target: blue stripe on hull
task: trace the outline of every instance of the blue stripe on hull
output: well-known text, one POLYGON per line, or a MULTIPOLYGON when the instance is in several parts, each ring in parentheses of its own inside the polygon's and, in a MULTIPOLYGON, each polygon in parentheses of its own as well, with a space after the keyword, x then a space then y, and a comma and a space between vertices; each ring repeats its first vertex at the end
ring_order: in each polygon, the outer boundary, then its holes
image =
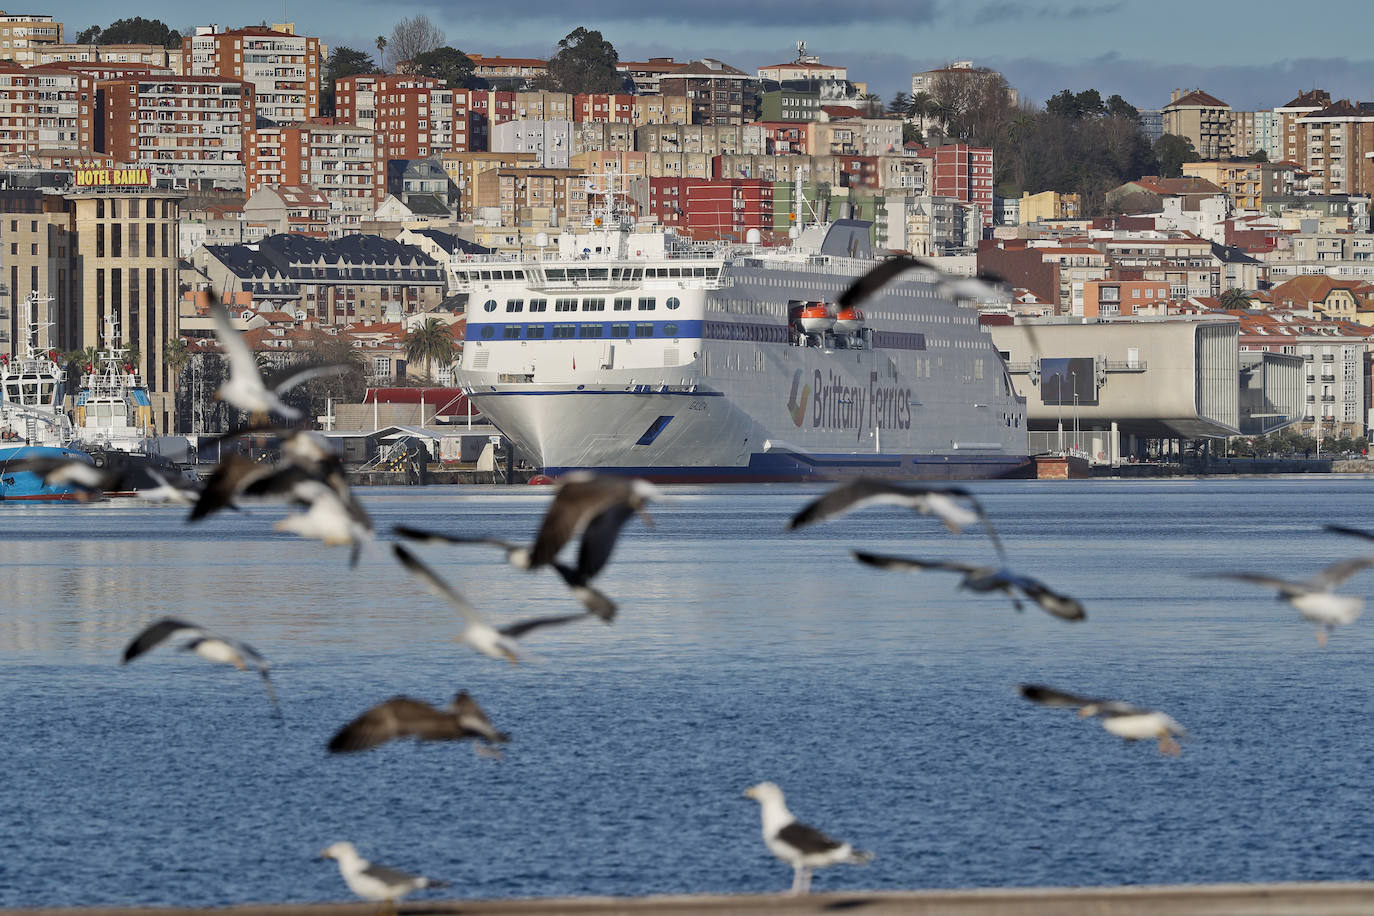
POLYGON ((86 453, 74 449, 40 446, 19 446, 0 449, 0 500, 60 500, 77 498, 73 488, 64 486, 54 487, 44 485, 41 476, 28 471, 10 472, 5 469, 8 461, 37 457, 64 457, 76 460, 90 460, 86 453))
POLYGON ((804 456, 790 453, 764 454, 754 453, 745 467, 673 467, 653 466, 631 467, 547 467, 542 473, 554 477, 575 471, 589 471, 606 474, 638 477, 661 483, 794 482, 842 480, 859 476, 908 480, 967 480, 1033 476, 1033 464, 1027 456, 929 456, 873 455, 804 456))

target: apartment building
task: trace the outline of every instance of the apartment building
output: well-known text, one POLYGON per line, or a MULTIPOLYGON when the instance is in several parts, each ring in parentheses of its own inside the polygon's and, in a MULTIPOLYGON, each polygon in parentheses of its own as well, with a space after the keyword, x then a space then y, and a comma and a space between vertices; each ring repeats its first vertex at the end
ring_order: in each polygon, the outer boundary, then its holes
POLYGON ((555 120, 570 121, 574 119, 576 110, 575 96, 565 92, 544 90, 519 91, 515 95, 515 104, 516 120, 555 120))
POLYGON ((248 194, 269 185, 311 185, 330 201, 332 226, 331 236, 357 231, 359 223, 371 216, 386 194, 386 146, 376 131, 351 125, 304 122, 285 126, 258 128, 249 132, 246 161, 248 194))
POLYGON ((321 47, 317 38, 296 35, 290 25, 271 28, 251 27, 215 33, 212 27, 198 27, 194 34, 182 38, 183 70, 186 76, 213 76, 243 80, 253 85, 258 116, 284 125, 318 117, 321 68, 321 47))
POLYGON ((1298 129, 1298 122, 1301 118, 1325 109, 1332 101, 1328 92, 1320 89, 1315 89, 1301 93, 1287 104, 1273 109, 1278 120, 1277 129, 1279 135, 1280 155, 1271 159, 1300 163, 1306 159, 1305 137, 1298 129))
POLYGON ((1259 163, 1214 162, 1189 162, 1182 165, 1182 176, 1200 178, 1218 187, 1230 196, 1237 210, 1260 211, 1265 182, 1264 173, 1259 163))
POLYGON ((86 75, 53 68, 24 68, 12 63, 0 62, 0 154, 32 154, 40 150, 79 149, 95 149, 95 104, 94 81, 86 75))
POLYGON ((1277 161, 1283 158, 1281 142, 1280 117, 1276 111, 1259 111, 1255 112, 1233 112, 1232 119, 1233 140, 1232 147, 1232 156, 1238 158, 1250 157, 1258 152, 1263 152, 1269 161, 1277 161))
POLYGON ((660 91, 666 100, 676 98, 684 101, 690 112, 690 123, 697 125, 738 125, 753 121, 757 114, 758 82, 746 73, 718 60, 707 58, 689 64, 659 79, 660 91))
POLYGON ((496 168, 476 173, 471 186, 472 205, 475 209, 494 208, 499 211, 501 226, 518 226, 518 213, 523 210, 546 210, 560 214, 567 214, 569 180, 586 181, 578 170, 567 168, 548 168, 532 166, 521 168, 496 168))
POLYGON ((747 154, 760 155, 768 152, 770 131, 762 124, 705 124, 649 124, 635 129, 635 150, 648 153, 704 153, 710 155, 733 154, 747 154))
POLYGON ((640 62, 621 61, 617 63, 617 70, 626 76, 633 83, 636 94, 645 95, 661 93, 660 83, 663 76, 675 73, 688 65, 686 62, 678 62, 672 58, 659 57, 640 62))
POLYGON ((1362 195, 1374 192, 1374 120, 1374 102, 1353 103, 1343 99, 1314 112, 1310 112, 1297 119, 1296 125, 1305 157, 1297 162, 1308 174, 1307 189, 1312 194, 1349 194, 1362 195))
POLYGON ((244 81, 214 77, 153 76, 115 80, 96 84, 100 115, 99 147, 119 162, 149 168, 154 186, 204 190, 217 188, 236 189, 245 188, 244 139, 255 123, 255 110, 252 85, 244 81))
POLYGON ((860 113, 840 106, 825 106, 816 122, 809 126, 807 152, 812 155, 863 156, 875 156, 893 153, 902 150, 902 121, 895 119, 879 119, 863 117, 860 113))
POLYGON ((967 144, 948 144, 936 148, 919 150, 915 155, 929 161, 930 194, 940 197, 949 197, 962 202, 971 204, 979 209, 984 230, 991 229, 993 217, 993 152, 991 148, 973 147, 967 144))
MULTIPOLYGON (((455 122, 466 117, 468 143, 466 150, 478 151, 489 149, 490 130, 493 126, 516 119, 518 110, 517 103, 517 93, 513 91, 477 89, 454 89, 454 112, 455 122)), ((456 152, 462 150, 455 146, 456 152)))
POLYGON ((1189 138, 1200 158, 1213 160, 1232 156, 1234 144, 1232 110, 1228 104, 1199 89, 1186 93, 1176 88, 1171 93, 1171 102, 1162 109, 1163 133, 1189 138))
POLYGON ((495 153, 487 151, 457 151, 440 154, 439 159, 440 165, 458 190, 459 194, 458 218, 469 221, 474 215, 473 192, 478 174, 495 169, 513 169, 538 167, 537 156, 531 152, 509 153, 495 153))
POLYGON ((574 123, 567 120, 517 120, 498 125, 492 128, 489 146, 492 152, 507 153, 534 153, 538 166, 545 168, 569 168, 572 153, 574 123))
POLYGON ((1081 195, 1074 193, 1063 193, 1050 190, 1034 194, 1023 192, 1019 205, 1019 222, 1023 225, 1042 221, 1057 220, 1074 220, 1082 218, 1082 208, 1081 195))
POLYGON ((155 44, 115 44, 107 45, 62 43, 43 46, 36 54, 38 65, 63 66, 71 64, 106 64, 118 66, 131 65, 180 73, 182 68, 182 53, 180 48, 170 49, 155 44))
POLYGON ((1156 281, 1140 281, 1104 279, 1100 280, 1087 280, 1082 283, 1082 316, 1089 318, 1107 318, 1126 317, 1142 314, 1166 315, 1170 299, 1169 285, 1156 281))
POLYGON ((681 97, 669 99, 660 94, 634 95, 632 125, 639 126, 655 123, 680 124, 690 123, 691 112, 686 99, 681 97))
POLYGON ((500 81, 517 81, 530 82, 548 73, 546 60, 534 58, 524 58, 489 56, 469 52, 467 55, 474 65, 474 75, 479 78, 500 81))
POLYGON ((11 14, 0 11, 0 61, 10 61, 22 66, 33 66, 40 63, 39 56, 45 47, 62 43, 64 36, 64 24, 56 21, 51 15, 23 14, 11 14))
POLYGON ((0 189, 0 273, 0 354, 11 356, 21 349, 26 328, 23 304, 30 291, 52 300, 38 317, 40 322, 52 326, 39 329, 38 345, 43 348, 65 348, 73 336, 72 322, 78 295, 74 268, 76 241, 68 207, 62 198, 36 189, 0 189))
POLYGON ((635 135, 632 125, 620 122, 582 121, 572 124, 572 152, 574 156, 588 152, 629 152, 635 150, 635 135))
POLYGON ((607 93, 583 94, 574 97, 574 121, 594 121, 636 124, 636 97, 629 94, 607 93))
POLYGON ((382 135, 390 159, 422 159, 445 151, 467 148, 468 121, 466 115, 458 117, 455 112, 455 91, 444 87, 440 80, 409 74, 368 74, 341 78, 335 82, 337 121, 373 130, 382 135))
POLYGON ((665 226, 674 227, 700 240, 730 237, 741 242, 749 229, 772 230, 774 222, 774 183, 766 180, 729 178, 698 180, 670 178, 651 178, 649 182, 649 212, 665 226))
POLYGON ((1093 239, 1094 247, 1110 256, 1115 278, 1162 281, 1168 284, 1170 298, 1180 300, 1192 297, 1215 297, 1220 294, 1223 265, 1214 255, 1211 242, 1188 234, 1160 233, 1136 233, 1130 238, 1093 239))

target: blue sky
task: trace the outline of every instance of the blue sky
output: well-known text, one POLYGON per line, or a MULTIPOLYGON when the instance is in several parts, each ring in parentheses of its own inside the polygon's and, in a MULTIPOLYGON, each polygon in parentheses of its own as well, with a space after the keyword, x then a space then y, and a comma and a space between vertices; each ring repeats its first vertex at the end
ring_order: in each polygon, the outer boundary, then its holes
MULTIPOLYGON (((175 29, 213 21, 227 27, 282 19, 283 9, 300 30, 329 42, 374 51, 376 35, 388 33, 399 18, 421 12, 430 17, 459 49, 497 55, 548 56, 559 39, 579 25, 600 30, 624 59, 717 57, 745 70, 792 59, 798 39, 826 63, 842 65, 886 99, 910 86, 910 73, 964 58, 1001 70, 1024 97, 1040 103, 1059 89, 1097 88, 1105 96, 1118 92, 1141 109, 1166 105, 1170 89, 1201 87, 1241 110, 1272 108, 1315 86, 1354 100, 1374 100, 1374 45, 1369 40, 1368 0, 1328 0, 1317 7, 1266 0, 1156 0, 1149 2, 1118 0, 873 0, 846 3, 833 0, 694 0, 667 4, 634 0, 612 0, 575 4, 560 0, 528 0, 508 6, 470 0, 379 4, 369 0, 303 0, 233 4, 234 21, 221 6, 153 0, 135 7, 120 5, 121 14, 163 19, 175 29)), ((116 18, 107 4, 85 1, 45 9, 74 29, 116 18)))

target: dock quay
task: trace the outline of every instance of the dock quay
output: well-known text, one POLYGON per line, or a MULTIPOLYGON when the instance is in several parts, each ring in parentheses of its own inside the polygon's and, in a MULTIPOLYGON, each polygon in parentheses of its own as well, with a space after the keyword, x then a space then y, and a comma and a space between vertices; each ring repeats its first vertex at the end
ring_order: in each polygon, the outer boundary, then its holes
MULTIPOLYGON (((630 898, 586 897, 500 900, 414 900, 401 903, 400 914, 465 914, 469 916, 538 916, 608 914, 631 916, 724 916, 756 914, 771 916, 852 912, 873 916, 1098 916, 1145 916, 1150 913, 1184 916, 1272 916, 1301 913, 1305 916, 1361 916, 1374 912, 1374 882, 1299 882, 1291 883, 1100 887, 1094 888, 1022 888, 824 893, 797 897, 786 895, 691 895, 630 898)), ((317 904, 260 904, 208 909, 174 908, 0 909, 0 916, 179 916, 209 912, 221 916, 376 916, 377 905, 365 903, 325 903, 317 904)))

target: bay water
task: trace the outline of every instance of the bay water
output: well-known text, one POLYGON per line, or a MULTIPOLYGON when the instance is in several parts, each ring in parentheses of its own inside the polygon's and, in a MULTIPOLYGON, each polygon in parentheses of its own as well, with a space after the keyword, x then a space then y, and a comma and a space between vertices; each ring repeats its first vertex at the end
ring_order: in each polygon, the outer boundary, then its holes
MULTIPOLYGON (((0 880, 0 906, 189 905, 349 899, 334 863, 314 860, 324 846, 348 838, 371 860, 452 881, 452 889, 418 894, 478 898, 786 890, 792 873, 765 851, 748 785, 773 779, 801 820, 877 854, 871 865, 820 872, 814 890, 1374 879, 1374 616, 1338 630, 1323 650, 1308 625, 1268 590, 1200 574, 1245 569, 1298 579, 1374 546, 1320 531, 1325 522, 1374 527, 1368 477, 974 483, 1007 547, 1012 566, 1084 601, 1089 620, 1076 625, 958 589, 955 575, 869 570, 848 557, 853 548, 983 563, 995 554, 977 528, 956 537, 931 518, 878 507, 791 534, 783 525, 821 486, 668 488, 652 529, 632 520, 598 585, 621 604, 620 618, 537 631, 524 641, 539 661, 511 667, 453 642, 461 619, 398 566, 382 542, 350 570, 346 552, 270 531, 285 509, 265 504, 186 526, 184 510, 119 499, 92 505, 0 505, 0 880), (438 704, 466 688, 512 738, 503 760, 480 758, 469 744, 394 744, 354 756, 325 753, 330 735, 369 706, 400 693, 438 704), (1192 733, 1177 759, 1108 735, 1097 722, 1019 700, 1014 686, 1028 681, 1165 709, 1192 733), (163 615, 183 618, 249 643, 271 660, 284 719, 274 720, 259 678, 164 647, 122 666, 122 648, 144 626, 163 615)), ((385 541, 393 523, 521 540, 532 538, 551 493, 547 487, 360 489, 385 541)), ((426 546, 413 548, 496 623, 577 609, 556 576, 510 569, 499 550, 426 546)), ((1355 576, 1346 589, 1367 594, 1373 573, 1355 576)))

